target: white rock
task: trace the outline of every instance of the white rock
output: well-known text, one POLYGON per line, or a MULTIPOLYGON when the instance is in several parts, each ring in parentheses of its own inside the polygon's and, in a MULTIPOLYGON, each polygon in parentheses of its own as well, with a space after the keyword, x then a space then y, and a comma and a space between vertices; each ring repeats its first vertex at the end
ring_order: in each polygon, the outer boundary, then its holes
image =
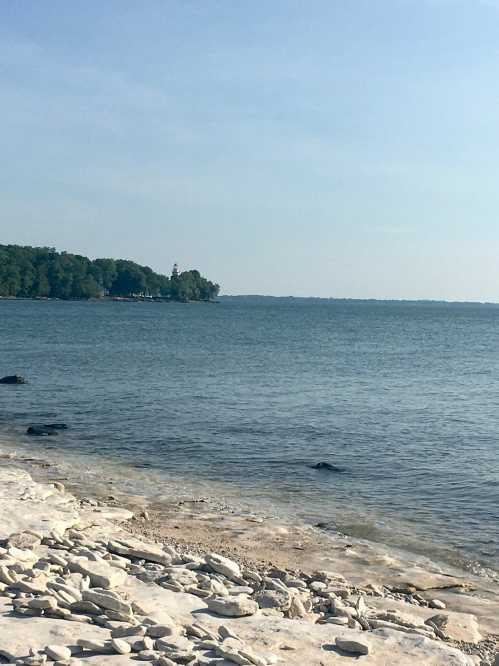
POLYGON ((125 615, 132 615, 132 610, 131 605, 113 595, 108 594, 106 590, 96 589, 84 590, 82 594, 85 601, 89 601, 105 609, 116 611, 125 615))
POLYGON ((254 615, 258 610, 258 605, 254 600, 242 595, 239 597, 218 597, 208 598, 206 602, 209 610, 219 615, 227 617, 240 617, 254 615))
POLYGON ((108 654, 114 651, 112 647, 110 641, 102 641, 86 639, 79 638, 76 642, 77 646, 89 651, 94 652, 101 654, 108 654))
POLYGON ((29 600, 27 604, 29 608, 45 610, 53 610, 57 608, 57 602, 54 598, 50 597, 40 597, 29 600))
POLYGON ((3 468, 0 474, 0 540, 7 539, 13 534, 28 532, 46 537, 54 526, 61 532, 77 523, 79 518, 76 502, 71 496, 62 495, 50 484, 35 483, 27 472, 17 469, 3 468))
POLYGON ((71 571, 80 573, 85 576, 89 577, 92 585, 99 588, 107 589, 116 587, 120 585, 125 581, 127 576, 126 572, 119 568, 113 567, 102 561, 92 561, 85 558, 77 558, 69 562, 69 567, 71 571))
POLYGON ((30 649, 36 651, 43 650, 46 645, 75 645, 75 636, 97 640, 101 640, 110 635, 108 631, 92 625, 80 624, 76 629, 74 624, 65 620, 35 617, 17 617, 0 614, 0 654, 14 662, 27 654, 30 649))
POLYGON ((144 543, 136 539, 126 539, 128 540, 110 541, 107 547, 110 552, 120 555, 140 559, 144 559, 149 561, 167 565, 171 564, 172 560, 171 555, 167 553, 159 546, 144 543))
POLYGON ((71 651, 68 647, 60 645, 55 645, 54 644, 45 646, 45 651, 48 657, 54 661, 68 661, 71 657, 71 651))
POLYGON ((241 571, 238 564, 230 559, 214 553, 206 554, 206 562, 211 569, 216 572, 224 575, 230 579, 241 579, 241 571))
POLYGON ((16 576, 12 574, 6 566, 2 565, 0 565, 0 582, 1 582, 7 585, 11 585, 15 583, 17 578, 16 576))
POLYGON ((430 608, 442 610, 446 609, 446 604, 438 599, 434 599, 429 602, 429 604, 430 608))
POLYGON ((129 643, 119 638, 111 638, 111 644, 114 649, 117 653, 122 655, 127 654, 131 652, 131 647, 129 643))

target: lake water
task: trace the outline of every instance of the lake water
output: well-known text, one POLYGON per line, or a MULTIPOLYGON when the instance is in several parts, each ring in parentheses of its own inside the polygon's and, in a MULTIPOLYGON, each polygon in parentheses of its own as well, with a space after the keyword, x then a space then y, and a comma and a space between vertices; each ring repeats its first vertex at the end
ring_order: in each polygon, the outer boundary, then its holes
POLYGON ((30 379, 26 386, 0 386, 0 432, 37 454, 68 461, 75 474, 93 473, 105 476, 118 471, 150 495, 167 490, 218 494, 237 504, 314 523, 321 522, 352 535, 385 542, 459 563, 499 568, 499 306, 295 301, 240 302, 227 300, 217 304, 173 304, 0 301, 0 375, 18 373, 30 379), (31 439, 23 434, 30 423, 65 420, 71 428, 55 437, 31 439), (340 473, 310 469, 321 460, 342 468, 340 473))

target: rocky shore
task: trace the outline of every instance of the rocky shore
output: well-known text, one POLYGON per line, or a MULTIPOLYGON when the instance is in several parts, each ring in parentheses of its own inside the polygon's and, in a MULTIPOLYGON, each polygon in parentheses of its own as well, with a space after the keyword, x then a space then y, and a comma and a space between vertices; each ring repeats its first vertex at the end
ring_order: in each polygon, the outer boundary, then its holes
POLYGON ((257 539, 264 539, 266 526, 257 520, 244 530, 239 522, 233 553, 211 551, 209 539, 201 539, 187 513, 175 515, 177 539, 163 531, 153 506, 150 514, 140 506, 134 511, 112 499, 107 502, 93 498, 79 499, 58 482, 37 482, 14 462, 0 466, 0 663, 35 665, 53 662, 57 664, 123 666, 143 661, 162 666, 178 664, 234 666, 282 664, 301 666, 326 666, 353 662, 401 666, 411 664, 462 666, 498 664, 495 639, 499 622, 497 590, 488 582, 484 584, 411 565, 405 569, 385 560, 385 581, 360 546, 344 550, 358 553, 344 558, 323 553, 323 560, 333 560, 332 565, 318 570, 313 565, 322 560, 300 544, 296 553, 304 558, 303 564, 252 558, 251 542, 259 554, 257 539), (342 572, 341 560, 357 563, 356 575, 347 578, 342 572))

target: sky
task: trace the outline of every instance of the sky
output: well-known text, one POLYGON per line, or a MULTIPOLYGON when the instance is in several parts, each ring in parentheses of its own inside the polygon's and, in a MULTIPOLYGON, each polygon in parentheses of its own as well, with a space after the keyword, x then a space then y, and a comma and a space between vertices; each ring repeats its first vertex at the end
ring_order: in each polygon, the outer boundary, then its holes
POLYGON ((182 269, 195 268, 222 286, 222 293, 315 296, 499 301, 499 0, 146 0, 71 0, 4 0, 0 5, 0 243, 49 246, 94 257, 129 258, 167 274, 176 260, 182 269))

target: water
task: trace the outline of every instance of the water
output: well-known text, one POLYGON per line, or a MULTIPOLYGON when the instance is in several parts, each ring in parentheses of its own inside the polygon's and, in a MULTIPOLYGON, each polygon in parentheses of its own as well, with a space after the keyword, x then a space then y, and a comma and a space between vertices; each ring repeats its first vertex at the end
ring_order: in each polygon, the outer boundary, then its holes
POLYGON ((213 491, 244 504, 307 521, 327 523, 345 532, 470 565, 476 563, 499 570, 499 307, 459 305, 293 301, 239 302, 225 301, 217 305, 0 301, 0 374, 23 373, 31 382, 23 387, 0 386, 0 430, 35 451, 70 460, 77 475, 80 464, 108 476, 113 466, 151 494, 181 486, 199 492, 213 491), (71 429, 55 438, 29 438, 22 434, 30 423, 65 420, 71 429), (341 474, 312 470, 309 465, 325 460, 342 468, 341 474))

